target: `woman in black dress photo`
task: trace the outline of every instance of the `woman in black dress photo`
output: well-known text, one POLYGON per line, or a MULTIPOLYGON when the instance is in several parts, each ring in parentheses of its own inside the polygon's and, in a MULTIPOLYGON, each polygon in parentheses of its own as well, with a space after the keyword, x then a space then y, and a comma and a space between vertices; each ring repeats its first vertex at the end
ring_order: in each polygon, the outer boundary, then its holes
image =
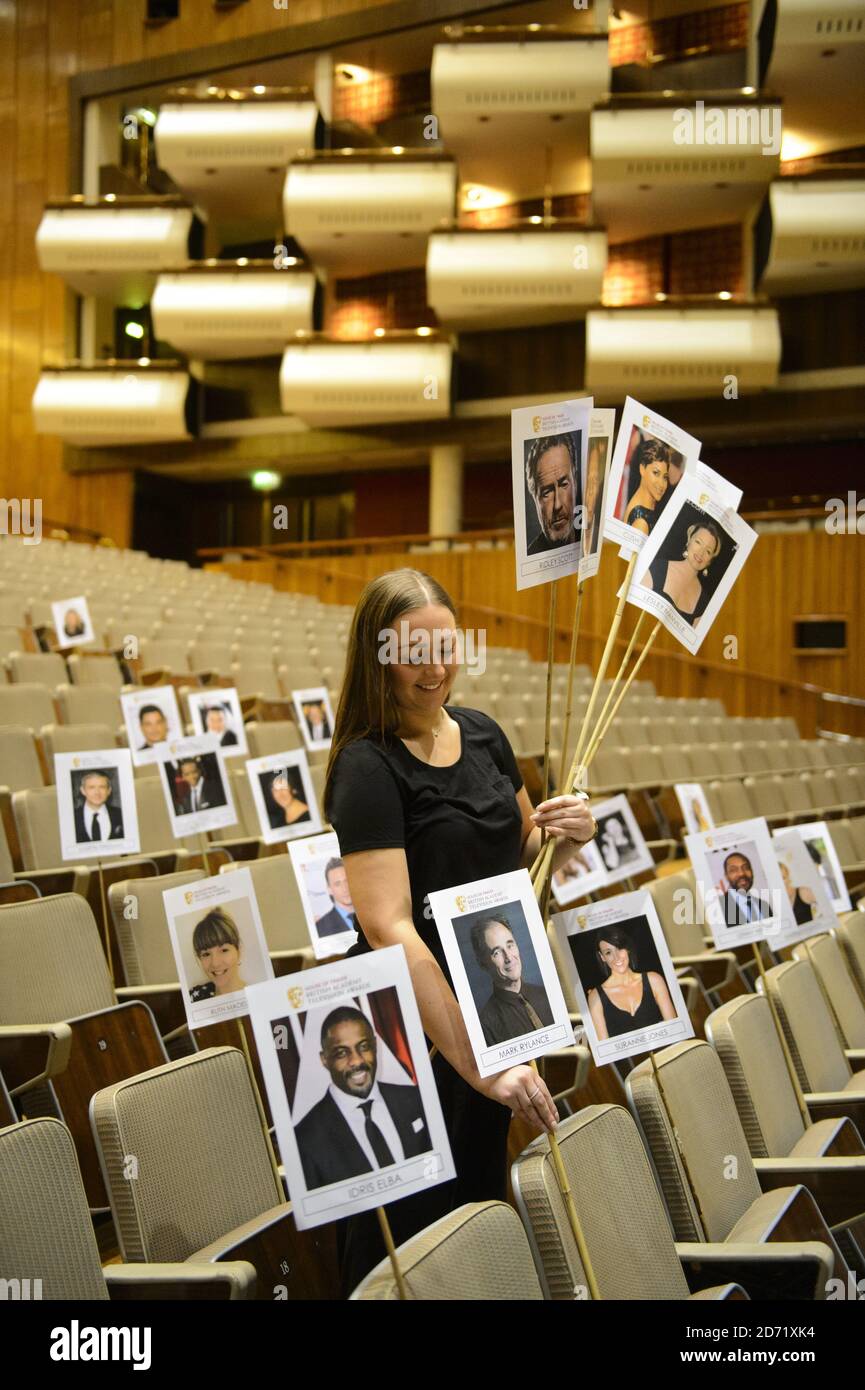
MULTIPOLYGON (((360 935, 350 954, 403 945, 427 1038, 436 1050, 432 1063, 457 1172, 456 1179, 393 1204, 388 1211, 397 1245, 465 1202, 506 1197, 508 1124, 513 1113, 539 1132, 552 1130, 558 1118, 546 1085, 533 1069, 519 1064, 488 1078, 480 1077, 428 902, 431 892, 530 866, 540 848, 542 825, 557 842, 553 869, 558 869, 596 830, 586 799, 569 794, 552 798, 533 809, 505 733, 487 713, 446 703, 458 672, 456 659, 446 665, 432 657, 457 650, 455 605, 437 581, 421 571, 405 568, 378 576, 364 587, 353 618, 326 779, 325 813, 337 833, 360 935), (425 631, 429 640, 398 652, 399 661, 384 663, 378 657, 406 631, 425 631)), ((349 1218, 339 1235, 344 1289, 347 1294, 386 1253, 374 1212, 349 1218)))
POLYGON ((603 979, 600 985, 588 991, 587 1000, 598 1041, 643 1029, 659 1022, 676 1018, 677 1014, 663 976, 656 971, 639 972, 636 952, 632 936, 621 927, 614 926, 604 930, 597 942, 595 956, 603 979))
POLYGON ((713 521, 708 519, 688 526, 684 550, 680 559, 669 560, 661 551, 652 563, 641 581, 643 585, 659 593, 685 622, 694 627, 706 607, 710 596, 706 590, 704 580, 711 564, 721 550, 722 543, 719 530, 713 521))
POLYGON ((651 438, 643 438, 634 450, 630 465, 632 479, 638 472, 639 484, 629 500, 623 521, 642 534, 649 534, 659 513, 658 508, 668 489, 670 464, 675 452, 670 446, 659 440, 651 438))

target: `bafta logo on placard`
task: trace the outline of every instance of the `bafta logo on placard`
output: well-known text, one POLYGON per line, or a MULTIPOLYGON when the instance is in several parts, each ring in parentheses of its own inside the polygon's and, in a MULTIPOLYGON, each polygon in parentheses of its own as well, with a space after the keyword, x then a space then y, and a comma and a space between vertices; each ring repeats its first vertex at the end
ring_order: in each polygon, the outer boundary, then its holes
POLYGON ((541 430, 542 418, 540 415, 532 417, 532 428, 534 433, 537 434, 541 430))
POLYGON ((292 986, 286 992, 286 997, 291 1008, 295 1010, 299 1010, 303 1004, 305 992, 303 986, 292 986))
POLYGON ((191 906, 194 900, 194 893, 191 891, 184 891, 184 899, 187 905, 191 906))
POLYGON ((455 899, 457 910, 462 914, 465 910, 465 898, 461 895, 457 895, 455 899))
POLYGON ((586 930, 588 919, 586 914, 582 913, 577 913, 577 920, 580 930, 586 930))

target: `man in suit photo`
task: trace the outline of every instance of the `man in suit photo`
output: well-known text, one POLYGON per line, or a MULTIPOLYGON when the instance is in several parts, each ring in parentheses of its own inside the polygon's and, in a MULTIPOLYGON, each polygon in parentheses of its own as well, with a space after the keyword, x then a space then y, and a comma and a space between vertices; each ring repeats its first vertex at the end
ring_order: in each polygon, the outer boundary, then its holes
POLYGON ((176 798, 178 816, 226 805, 225 795, 218 780, 206 776, 206 755, 201 759, 192 757, 181 759, 179 766, 181 782, 177 789, 176 798))
POLYGON ((204 727, 203 732, 215 734, 219 738, 220 746, 236 746, 238 742, 237 735, 227 726, 225 706, 215 705, 206 708, 203 712, 204 718, 204 727))
POLYGON ((417 1086, 377 1082, 377 1042, 373 1027, 362 1011, 348 1005, 334 1009, 322 1024, 320 1061, 331 1077, 325 1096, 296 1124, 295 1135, 307 1186, 311 1190, 383 1169, 429 1151, 433 1147, 417 1086))
POLYGON ((725 924, 729 927, 745 925, 772 915, 770 909, 761 901, 759 896, 751 891, 754 879, 753 868, 750 860, 741 852, 730 852, 724 862, 724 874, 729 886, 722 899, 725 924))
POLYGON ((339 934, 357 929, 357 921, 353 908, 347 876, 342 859, 336 857, 329 859, 324 872, 326 886, 334 906, 315 922, 315 929, 319 937, 339 934))
POLYGON ((107 804, 112 794, 112 783, 108 773, 96 770, 85 773, 80 779, 77 789, 83 799, 74 805, 75 838, 78 843, 103 840, 118 840, 125 836, 121 809, 107 804))
POLYGON ((544 985, 530 983, 524 980, 521 956, 514 934, 506 917, 486 917, 474 923, 471 930, 471 941, 476 961, 489 976, 493 986, 491 995, 479 1010, 478 1015, 487 1045, 493 1046, 553 1024, 552 1012, 544 985))

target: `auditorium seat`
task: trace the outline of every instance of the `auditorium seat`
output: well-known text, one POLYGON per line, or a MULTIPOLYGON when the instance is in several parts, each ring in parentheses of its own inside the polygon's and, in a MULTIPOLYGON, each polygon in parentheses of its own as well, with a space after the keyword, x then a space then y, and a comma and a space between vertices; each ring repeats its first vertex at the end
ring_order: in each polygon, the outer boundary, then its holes
MULTIPOLYGON (((422 1301, 542 1301, 543 1295, 523 1225, 513 1208, 500 1201, 470 1203, 455 1210, 397 1248, 397 1256, 408 1299, 422 1301)), ((351 1301, 392 1301, 400 1297, 390 1260, 385 1259, 371 1271, 351 1295, 351 1301)))
MULTIPOLYGON (((89 1099, 97 1087, 116 1077, 134 1074, 165 1061, 165 1052, 152 1014, 144 1003, 129 998, 126 990, 113 990, 97 924, 88 903, 75 893, 64 894, 0 907, 0 948, 5 967, 0 972, 0 1025, 9 1039, 21 1026, 67 1023, 72 1031, 72 1042, 66 1067, 51 1079, 51 1094, 43 1099, 32 1090, 27 1098, 28 1115, 36 1115, 46 1106, 70 1127, 75 1143, 91 1208, 105 1206, 105 1193, 93 1145, 87 1110, 89 1099)), ((11 1090, 30 1079, 15 1072, 6 1053, 3 1072, 11 1090)), ((27 1068, 25 1057, 14 1059, 16 1067, 27 1068)))
MULTIPOLYGON (((834 1271, 846 1279, 847 1267, 828 1226, 808 1189, 796 1182, 774 1187, 768 1162, 757 1173, 720 1059, 707 1042, 690 1039, 654 1053, 654 1063, 644 1059, 629 1074, 625 1083, 630 1106, 645 1137, 677 1241, 711 1241, 728 1245, 819 1241, 828 1246, 834 1257, 834 1271)), ((762 1292, 764 1297, 793 1297, 780 1277, 762 1292)), ((825 1291, 825 1279, 834 1272, 831 1267, 816 1287, 825 1291)))
POLYGON ((272 665, 260 664, 256 665, 234 662, 229 673, 241 699, 284 700, 288 693, 283 688, 272 665))
POLYGON ((94 654, 85 657, 72 654, 67 660, 72 683, 81 686, 90 687, 95 685, 111 689, 119 693, 123 686, 123 676, 117 661, 113 655, 94 654))
POLYGON ((4 1233, 0 1276, 8 1285, 17 1284, 19 1298, 37 1298, 47 1301, 105 1301, 116 1298, 196 1300, 251 1298, 255 1281, 254 1267, 243 1261, 214 1265, 162 1264, 107 1264, 103 1269, 72 1138, 64 1123, 49 1117, 25 1120, 0 1130, 0 1165, 4 1174, 0 1190, 0 1227, 4 1233), (29 1292, 20 1291, 26 1283, 29 1292))
POLYGON ((94 1094, 91 1107, 93 1127, 104 1165, 114 1224, 123 1257, 131 1261, 211 1262, 231 1257, 237 1249, 255 1267, 258 1278, 257 1297, 271 1301, 276 1297, 326 1299, 338 1296, 333 1226, 298 1233, 272 1164, 272 1152, 261 1125, 255 1094, 243 1053, 232 1047, 214 1047, 107 1086, 94 1094), (126 1155, 135 1154, 138 1175, 133 1188, 126 1171, 126 1155))
POLYGON ((0 895, 0 901, 5 902, 21 901, 27 898, 67 892, 73 892, 86 896, 89 890, 90 870, 83 866, 68 865, 42 870, 22 867, 16 870, 7 835, 6 825, 0 817, 0 888, 5 889, 0 895))
POLYGON ((25 597, 10 593, 0 594, 0 626, 7 628, 21 629, 30 627, 27 601, 25 597))
POLYGON ((7 662, 11 682, 18 684, 37 684, 53 691, 60 685, 67 682, 68 676, 65 660, 57 653, 23 653, 19 651, 10 653, 7 662))
POLYGON ((273 721, 252 721, 245 726, 248 744, 251 758, 258 758, 295 750, 303 748, 303 740, 299 729, 293 720, 275 720, 273 721))
POLYGON ((198 640, 193 643, 189 658, 191 669, 198 676, 213 674, 227 677, 230 673, 234 657, 230 643, 222 641, 210 634, 206 640, 198 640))
POLYGON ((848 968, 857 985, 864 1000, 865 998, 865 914, 855 911, 841 915, 835 933, 843 951, 848 968))
POLYGON ((716 824, 720 825, 750 819, 757 814, 745 782, 732 780, 711 782, 706 789, 707 794, 716 824))
POLYGON ((278 666, 277 673, 283 689, 288 694, 294 690, 312 688, 325 684, 320 666, 311 662, 308 657, 303 663, 283 663, 278 666))
POLYGON ((791 814, 788 808, 784 789, 785 779, 774 776, 755 777, 750 776, 745 779, 744 784, 754 808, 754 815, 765 817, 769 824, 783 825, 791 820, 791 814))
POLYGON ((162 673, 168 675, 185 675, 190 673, 189 656, 191 644, 187 640, 156 638, 147 638, 140 641, 140 668, 139 679, 146 674, 162 673))
POLYGON ((744 777, 748 771, 740 744, 722 742, 709 745, 711 753, 714 757, 718 770, 718 777, 744 777))
POLYGON ((94 751, 116 748, 116 736, 107 725, 94 723, 73 725, 61 724, 48 724, 40 731, 46 759, 49 782, 54 783, 54 757, 55 753, 94 751))
POLYGON ((41 787, 45 780, 33 733, 29 728, 4 723, 0 728, 0 786, 11 792, 25 790, 32 787, 41 787))
MULTIPOLYGON (((814 1118, 848 1115, 865 1138, 865 1070, 853 1070, 851 1062, 839 1038, 838 1030, 813 968, 807 960, 791 960, 771 968, 766 974, 769 989, 783 1028, 809 1110, 814 1118)), ((861 1064, 865 1058, 854 1056, 853 1060, 861 1064)))
MULTIPOLYGON (((109 686, 95 685, 78 686, 72 685, 61 685, 57 692, 57 701, 64 724, 99 723, 116 730, 122 723, 122 712, 118 691, 109 686)), ((44 723, 54 722, 52 714, 44 723)))
POLYGON ((113 883, 108 887, 107 899, 127 984, 127 991, 144 1000, 154 1013, 163 1040, 167 1045, 176 1032, 186 1032, 186 1016, 162 896, 165 891, 199 881, 205 877, 204 869, 189 869, 178 872, 143 878, 133 876, 113 883))
POLYGON ((806 960, 814 970, 833 1018, 844 1050, 861 1052, 860 1066, 865 1067, 865 1005, 844 956, 841 946, 833 933, 826 932, 797 943, 793 949, 793 959, 806 960))
POLYGON ((45 724, 53 722, 56 714, 51 693, 43 684, 0 684, 0 726, 16 725, 29 729, 33 734, 45 724))
MULTIPOLYGON (((698 1244, 678 1249, 635 1123, 624 1107, 592 1104, 557 1127, 558 1145, 601 1299, 623 1301, 722 1300, 747 1297, 739 1284, 726 1282, 726 1269, 734 1258, 741 1273, 752 1262, 767 1272, 775 1253, 756 1246, 746 1259, 744 1252, 698 1244), (690 1292, 683 1261, 687 1264, 699 1292, 690 1292), (627 1212, 627 1221, 610 1218, 617 1212, 627 1212)), ((543 1135, 532 1142, 511 1167, 511 1178, 516 1206, 525 1224, 545 1298, 560 1302, 589 1297, 587 1278, 557 1179, 548 1141, 543 1135)))

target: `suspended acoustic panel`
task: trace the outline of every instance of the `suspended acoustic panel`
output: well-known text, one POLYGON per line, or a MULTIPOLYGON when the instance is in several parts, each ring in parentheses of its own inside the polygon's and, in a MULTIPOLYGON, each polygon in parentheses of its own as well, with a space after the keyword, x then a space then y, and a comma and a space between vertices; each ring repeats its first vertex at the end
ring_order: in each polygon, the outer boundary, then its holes
POLYGON ((865 180, 782 179, 773 183, 756 228, 756 258, 760 288, 771 294, 805 294, 865 287, 865 180))
POLYGON ((191 437, 190 378, 186 372, 150 370, 137 372, 111 369, 92 371, 68 369, 42 372, 32 399, 34 428, 37 433, 60 436, 66 442, 80 446, 117 445, 183 440, 191 437))
POLYGON ((300 243, 310 261, 341 274, 366 273, 425 264, 427 238, 431 231, 453 222, 456 201, 456 167, 450 159, 389 156, 381 159, 351 158, 327 158, 319 161, 303 160, 291 164, 285 183, 283 205, 286 232, 300 243))
POLYGON ((431 68, 432 108, 439 126, 438 133, 458 161, 461 183, 486 189, 502 203, 543 196, 547 189, 553 194, 585 191, 591 186, 588 159, 588 112, 610 90, 607 35, 516 42, 462 41, 435 45, 431 68))
POLYGON ((211 360, 278 355, 297 331, 313 331, 317 284, 313 273, 274 269, 261 271, 209 272, 204 271, 160 276, 151 303, 152 323, 157 337, 190 357, 211 360))
POLYGON ((728 393, 770 388, 776 384, 781 355, 781 337, 775 309, 718 305, 718 309, 599 310, 589 312, 586 319, 586 389, 607 393, 632 394, 643 400, 653 393, 661 400, 677 396, 721 397, 726 388, 728 393))
POLYGON ((394 343, 314 343, 288 347, 283 356, 280 376, 281 408, 309 424, 331 426, 423 420, 447 417, 450 412, 452 349, 451 343, 410 339, 394 343))
POLYGON ((71 288, 81 295, 104 297, 131 308, 142 308, 152 293, 157 273, 164 268, 182 267, 189 261, 191 236, 196 220, 191 208, 149 206, 135 207, 100 204, 46 208, 36 234, 37 257, 41 271, 60 275, 71 288))
POLYGON ((784 104, 785 160, 836 149, 854 147, 865 143, 865 106, 862 101, 862 74, 865 67, 865 10, 860 0, 772 0, 772 6, 767 5, 759 33, 761 68, 765 69, 764 86, 782 96, 784 104), (768 21, 775 12, 774 33, 768 21))
POLYGON ((490 231, 464 231, 434 234, 429 238, 426 269, 427 299, 441 323, 456 327, 508 327, 559 322, 581 317, 587 306, 599 303, 607 255, 606 232, 573 228, 568 230, 490 231))
POLYGON ((223 100, 162 105, 154 131, 157 162, 218 229, 224 244, 274 236, 281 223, 280 197, 288 163, 299 153, 315 149, 320 119, 316 105, 310 101, 282 102, 223 100))
POLYGON ((780 164, 781 108, 777 105, 761 105, 741 99, 743 104, 725 105, 700 101, 683 104, 613 106, 592 112, 591 131, 594 218, 606 226, 612 244, 665 233, 741 221, 760 201, 780 164))

